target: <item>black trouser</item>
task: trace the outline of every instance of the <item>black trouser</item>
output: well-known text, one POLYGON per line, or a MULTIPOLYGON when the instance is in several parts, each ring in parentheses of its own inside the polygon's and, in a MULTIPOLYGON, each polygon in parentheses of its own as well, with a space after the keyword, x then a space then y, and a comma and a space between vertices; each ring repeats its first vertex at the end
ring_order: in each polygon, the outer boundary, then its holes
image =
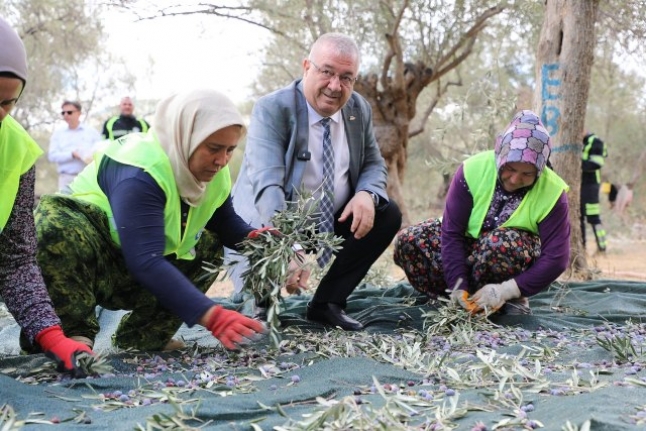
POLYGON ((581 213, 580 220, 581 231, 583 244, 586 245, 586 220, 592 227, 598 249, 602 251, 606 249, 606 232, 602 225, 600 215, 600 203, 599 198, 600 184, 596 183, 587 184, 581 183, 580 208, 581 213))
POLYGON ((401 228, 402 217, 399 207, 392 199, 386 207, 376 210, 374 226, 366 236, 358 240, 354 238, 354 234, 350 230, 352 222, 352 216, 342 223, 338 222, 341 212, 335 213, 335 220, 334 231, 335 235, 343 237, 342 249, 336 254, 336 258, 321 281, 312 300, 313 304, 330 302, 345 307, 347 298, 366 275, 369 269, 390 244, 398 230, 401 228))

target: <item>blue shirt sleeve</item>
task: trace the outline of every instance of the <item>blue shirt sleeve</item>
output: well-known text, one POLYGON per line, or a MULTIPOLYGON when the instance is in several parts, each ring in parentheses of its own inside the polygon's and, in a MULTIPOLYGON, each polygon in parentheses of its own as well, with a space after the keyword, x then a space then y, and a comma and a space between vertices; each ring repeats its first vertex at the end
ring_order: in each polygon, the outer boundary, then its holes
POLYGON ((234 250, 239 251, 239 244, 254 228, 247 223, 235 212, 231 195, 227 199, 216 211, 206 226, 207 229, 218 235, 223 245, 234 250))
MULTIPOLYGON (((194 286, 190 280, 164 257, 165 242, 164 211, 166 196, 154 179, 140 168, 122 164, 106 157, 99 168, 98 181, 99 185, 109 200, 121 243, 121 249, 127 268, 135 280, 154 295, 163 305, 181 318, 187 325, 191 326, 198 322, 200 318, 214 303, 194 286)), ((230 226, 226 224, 236 220, 227 209, 223 209, 223 221, 219 222, 219 208, 209 222, 210 229, 219 234, 226 234, 225 243, 233 244, 241 241, 247 231, 240 225, 230 226), (231 228, 231 232, 226 232, 226 228, 231 228)))

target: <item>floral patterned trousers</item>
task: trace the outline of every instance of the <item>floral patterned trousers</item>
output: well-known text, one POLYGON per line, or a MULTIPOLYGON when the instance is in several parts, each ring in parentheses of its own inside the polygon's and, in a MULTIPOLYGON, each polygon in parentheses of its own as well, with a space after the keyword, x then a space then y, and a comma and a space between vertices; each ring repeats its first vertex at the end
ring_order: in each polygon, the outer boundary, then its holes
MULTIPOLYGON (((539 236, 522 230, 509 228, 497 228, 483 234, 477 239, 467 238, 467 265, 470 270, 468 283, 471 294, 486 284, 503 282, 521 273, 531 266, 540 255, 541 247, 539 236)), ((396 237, 394 256, 394 262, 404 270, 411 285, 417 290, 433 298, 447 295, 447 291, 441 254, 441 219, 429 219, 423 222, 401 230, 396 237)))

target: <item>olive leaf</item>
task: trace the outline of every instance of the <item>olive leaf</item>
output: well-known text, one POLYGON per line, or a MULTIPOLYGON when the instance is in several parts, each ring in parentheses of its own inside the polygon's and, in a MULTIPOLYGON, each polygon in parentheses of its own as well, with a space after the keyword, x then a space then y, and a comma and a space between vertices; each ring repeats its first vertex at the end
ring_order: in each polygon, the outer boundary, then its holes
POLYGON ((315 198, 312 193, 301 192, 297 201, 288 203, 286 209, 275 214, 270 223, 281 233, 278 236, 266 231, 253 238, 247 238, 241 243, 240 254, 248 260, 248 269, 242 274, 244 290, 251 295, 256 304, 266 309, 269 333, 272 344, 277 347, 281 339, 278 330, 280 323, 281 304, 284 300, 282 290, 290 276, 290 262, 295 262, 311 271, 317 271, 316 259, 303 259, 294 245, 298 244, 305 251, 319 257, 327 246, 337 252, 343 239, 328 232, 318 232, 317 223, 320 214, 318 211, 320 198, 315 198))

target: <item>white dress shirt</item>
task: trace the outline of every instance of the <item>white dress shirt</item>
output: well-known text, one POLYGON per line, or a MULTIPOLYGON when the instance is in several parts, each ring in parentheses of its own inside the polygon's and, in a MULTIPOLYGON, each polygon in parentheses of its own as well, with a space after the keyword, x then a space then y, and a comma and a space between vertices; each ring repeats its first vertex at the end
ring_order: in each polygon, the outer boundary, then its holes
MULTIPOLYGON (((331 118, 330 126, 331 140, 334 150, 335 171, 334 180, 334 208, 335 214, 345 204, 349 197, 351 191, 349 181, 349 152, 341 110, 337 111, 331 118)), ((308 103, 309 132, 308 148, 311 157, 306 166, 303 176, 303 183, 307 191, 318 191, 313 197, 318 198, 322 190, 321 186, 323 179, 323 133, 324 129, 320 121, 323 117, 314 110, 308 103)))
POLYGON ((74 158, 72 153, 77 150, 82 157, 91 152, 95 143, 102 139, 98 131, 92 127, 79 122, 77 129, 71 129, 66 125, 64 128, 56 130, 51 137, 48 152, 48 158, 50 162, 57 164, 57 171, 64 174, 75 175, 81 172, 86 165, 84 161, 74 158))

